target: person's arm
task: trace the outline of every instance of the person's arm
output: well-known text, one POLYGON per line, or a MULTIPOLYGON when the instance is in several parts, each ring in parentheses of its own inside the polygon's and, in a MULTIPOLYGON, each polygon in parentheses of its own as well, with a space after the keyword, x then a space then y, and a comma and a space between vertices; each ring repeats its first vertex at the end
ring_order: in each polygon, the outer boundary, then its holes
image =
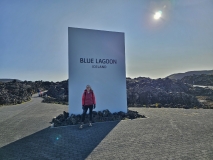
POLYGON ((82 106, 86 105, 84 104, 85 102, 85 93, 83 93, 82 98, 82 106))
POLYGON ((95 110, 96 106, 96 101, 94 91, 93 93, 93 107, 95 110))

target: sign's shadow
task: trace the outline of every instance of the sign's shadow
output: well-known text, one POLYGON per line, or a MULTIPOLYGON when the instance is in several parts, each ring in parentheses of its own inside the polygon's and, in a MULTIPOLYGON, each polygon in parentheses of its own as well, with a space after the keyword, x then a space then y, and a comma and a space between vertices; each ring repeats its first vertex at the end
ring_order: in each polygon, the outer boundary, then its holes
POLYGON ((98 145, 120 121, 116 121, 112 122, 96 123, 90 128, 87 123, 83 129, 79 129, 78 126, 71 126, 55 128, 47 128, 28 136, 7 145, 1 148, 0 149, 0 159, 59 159, 83 159, 87 158, 90 154, 98 145))

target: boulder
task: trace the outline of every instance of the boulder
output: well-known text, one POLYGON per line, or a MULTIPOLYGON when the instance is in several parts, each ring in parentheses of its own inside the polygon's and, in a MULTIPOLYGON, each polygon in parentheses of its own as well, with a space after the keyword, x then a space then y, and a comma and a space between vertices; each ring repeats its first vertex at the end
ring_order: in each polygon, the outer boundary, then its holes
POLYGON ((103 110, 102 114, 103 112, 103 117, 108 117, 112 114, 111 113, 107 108, 106 110, 103 110))

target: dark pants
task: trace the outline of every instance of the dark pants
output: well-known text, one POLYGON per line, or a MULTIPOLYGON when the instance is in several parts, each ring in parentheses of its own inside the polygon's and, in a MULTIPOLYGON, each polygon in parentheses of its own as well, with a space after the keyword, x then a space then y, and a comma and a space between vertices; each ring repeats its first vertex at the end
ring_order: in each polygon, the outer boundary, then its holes
POLYGON ((92 122, 92 117, 93 105, 88 105, 90 106, 84 106, 83 109, 82 118, 82 122, 84 122, 86 113, 87 113, 88 108, 89 108, 90 122, 92 122))

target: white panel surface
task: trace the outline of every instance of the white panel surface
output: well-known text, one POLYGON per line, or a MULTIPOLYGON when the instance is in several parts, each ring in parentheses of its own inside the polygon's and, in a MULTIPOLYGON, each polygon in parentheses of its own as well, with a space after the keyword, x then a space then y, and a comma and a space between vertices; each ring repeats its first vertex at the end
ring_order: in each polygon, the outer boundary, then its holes
POLYGON ((87 84, 91 85, 95 95, 96 99, 96 111, 100 111, 108 108, 111 112, 115 112, 122 111, 127 112, 126 82, 125 61, 125 46, 124 33, 118 32, 113 32, 96 30, 86 29, 74 28, 68 27, 68 45, 69 67, 69 114, 82 114, 82 101, 81 101, 83 92, 85 89, 87 84))

